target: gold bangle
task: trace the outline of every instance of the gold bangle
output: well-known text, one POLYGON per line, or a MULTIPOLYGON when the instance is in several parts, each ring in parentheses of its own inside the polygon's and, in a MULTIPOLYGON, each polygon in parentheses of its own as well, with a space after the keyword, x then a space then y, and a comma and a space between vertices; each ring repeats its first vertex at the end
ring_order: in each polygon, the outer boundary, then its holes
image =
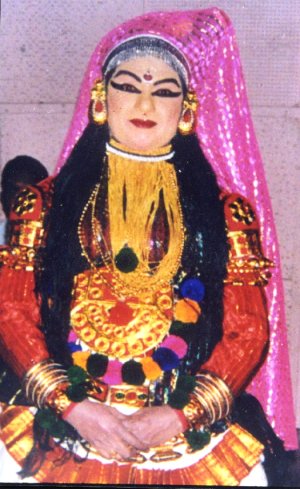
POLYGON ((229 414, 233 400, 233 399, 232 395, 230 391, 224 389, 222 384, 221 383, 217 384, 213 379, 210 378, 206 379, 213 389, 217 390, 219 396, 222 400, 223 407, 222 412, 222 417, 226 417, 229 414))
POLYGON ((31 399, 33 403, 38 405, 38 407, 42 407, 41 402, 40 404, 40 399, 43 395, 44 391, 50 389, 54 390, 57 384, 63 382, 67 381, 67 377, 65 374, 61 374, 57 371, 49 373, 43 377, 40 381, 35 384, 31 391, 31 399))
POLYGON ((230 389, 224 381, 219 377, 215 374, 208 372, 206 376, 207 381, 215 385, 220 392, 226 404, 226 415, 228 415, 230 411, 234 398, 232 393, 230 389))
POLYGON ((202 395, 201 399, 205 398, 205 400, 210 401, 213 407, 213 412, 214 414, 212 423, 221 418, 223 410, 220 401, 217 390, 215 392, 205 384, 202 384, 201 387, 199 386, 201 390, 202 391, 200 391, 202 395))
POLYGON ((224 381, 215 374, 208 372, 206 373, 199 373, 196 377, 196 384, 199 389, 200 384, 203 388, 203 389, 207 391, 207 395, 211 395, 214 400, 215 404, 219 406, 219 414, 217 419, 221 419, 227 416, 230 412, 233 400, 233 396, 229 388, 224 381))
POLYGON ((52 382, 50 386, 46 386, 46 387, 42 392, 38 393, 37 397, 36 402, 39 408, 45 407, 44 406, 46 402, 47 398, 47 397, 51 396, 52 392, 56 390, 58 386, 63 384, 67 381, 67 377, 65 376, 62 376, 58 377, 52 382))
POLYGON ((224 381, 216 375, 209 372, 200 372, 196 377, 196 385, 193 392, 190 396, 190 402, 183 408, 183 412, 191 427, 211 424, 225 417, 229 414, 233 400, 232 393, 224 381))
POLYGON ((207 419, 204 410, 203 406, 196 400, 191 395, 191 399, 190 401, 182 410, 190 428, 196 428, 196 429, 201 426, 207 424, 207 419))
POLYGON ((24 380, 24 384, 26 397, 35 405, 39 408, 43 408, 47 403, 47 397, 52 395, 51 394, 56 390, 58 385, 66 384, 68 382, 68 378, 66 372, 60 364, 55 363, 51 360, 47 359, 33 366, 26 374, 24 380))
POLYGON ((212 424, 216 421, 216 417, 215 408, 212 397, 211 396, 208 391, 206 391, 202 385, 201 387, 197 386, 196 387, 194 391, 196 396, 198 400, 203 406, 206 414, 208 418, 208 424, 212 424))
POLYGON ((40 367, 39 364, 35 367, 33 372, 29 371, 25 377, 24 382, 26 389, 26 395, 29 395, 33 385, 42 381, 47 373, 49 373, 55 371, 62 371, 61 366, 52 362, 45 364, 45 362, 41 362, 41 363, 40 367), (57 369, 57 366, 61 368, 57 369))

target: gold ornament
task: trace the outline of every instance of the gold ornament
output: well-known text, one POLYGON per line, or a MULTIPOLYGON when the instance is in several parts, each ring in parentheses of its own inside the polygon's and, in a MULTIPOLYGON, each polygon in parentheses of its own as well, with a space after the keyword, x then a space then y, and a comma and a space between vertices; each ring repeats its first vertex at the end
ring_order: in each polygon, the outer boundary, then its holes
POLYGON ((104 81, 97 80, 91 92, 91 114, 93 119, 95 123, 99 125, 103 125, 107 120, 106 99, 106 91, 104 81))
POLYGON ((187 94, 185 99, 183 103, 183 109, 179 123, 178 128, 179 132, 183 135, 187 135, 192 133, 194 129, 195 121, 195 114, 197 109, 198 103, 196 96, 194 92, 189 91, 187 94))

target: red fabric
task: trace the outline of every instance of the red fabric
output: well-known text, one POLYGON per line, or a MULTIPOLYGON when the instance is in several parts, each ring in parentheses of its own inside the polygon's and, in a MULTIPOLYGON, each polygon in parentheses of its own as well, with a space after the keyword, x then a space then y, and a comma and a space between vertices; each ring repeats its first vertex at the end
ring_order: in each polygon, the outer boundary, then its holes
POLYGON ((201 370, 208 370, 215 373, 223 379, 231 389, 234 395, 238 394, 243 387, 249 382, 264 358, 268 341, 269 333, 266 302, 264 291, 261 287, 253 286, 238 286, 226 285, 224 291, 224 309, 223 332, 222 340, 218 343, 209 359, 201 368, 201 370))
MULTIPOLYGON (((260 286, 246 285, 240 286, 227 284, 224 288, 224 306, 223 335, 222 339, 217 345, 208 361, 202 366, 200 370, 209 370, 222 378, 231 389, 234 395, 238 394, 250 381, 265 358, 269 336, 269 329, 267 305, 264 289, 260 286)), ((258 224, 254 211, 248 201, 238 194, 224 195, 224 212, 228 231, 259 231, 258 224), (240 203, 238 213, 236 203, 240 203)))
POLYGON ((9 364, 20 378, 35 364, 49 357, 43 333, 38 326, 40 324, 39 309, 34 291, 34 279, 33 272, 22 270, 14 270, 3 267, 0 276, 0 295, 1 299, 0 308, 0 339, 1 355, 5 361, 9 364))

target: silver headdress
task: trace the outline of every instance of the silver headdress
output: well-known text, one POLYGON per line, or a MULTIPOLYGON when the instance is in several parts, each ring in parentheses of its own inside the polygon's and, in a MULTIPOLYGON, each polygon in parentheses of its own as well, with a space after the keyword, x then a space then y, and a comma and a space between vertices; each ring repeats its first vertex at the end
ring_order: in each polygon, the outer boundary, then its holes
POLYGON ((111 72, 121 63, 129 60, 130 59, 145 56, 153 56, 162 60, 172 68, 179 76, 184 87, 187 88, 189 81, 189 70, 188 63, 184 55, 173 45, 169 42, 155 35, 142 35, 140 36, 135 36, 126 40, 110 51, 104 61, 102 70, 104 78, 111 72))

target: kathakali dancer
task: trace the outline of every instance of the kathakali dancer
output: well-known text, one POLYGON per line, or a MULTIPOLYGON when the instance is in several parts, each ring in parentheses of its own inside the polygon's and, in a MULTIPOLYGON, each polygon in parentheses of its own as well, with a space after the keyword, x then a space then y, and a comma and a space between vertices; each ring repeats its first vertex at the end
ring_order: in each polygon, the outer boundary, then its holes
MULTIPOLYGON (((269 342, 268 300, 278 317, 274 296, 278 297, 278 271, 264 293, 277 249, 270 206, 257 145, 252 126, 234 33, 227 15, 217 9, 197 11, 151 13, 123 23, 103 38, 91 58, 55 176, 19 191, 10 216, 10 245, 2 250, 0 325, 0 340, 4 358, 21 381, 22 388, 11 402, 2 405, 2 482, 29 481, 56 483, 207 485, 265 485, 275 477, 281 458, 269 472, 274 459, 283 455, 283 444, 270 427, 256 398, 244 390, 254 385, 262 397, 267 392, 261 367, 267 355, 269 342)), ((272 335, 272 351, 276 350, 276 334, 272 335)))

